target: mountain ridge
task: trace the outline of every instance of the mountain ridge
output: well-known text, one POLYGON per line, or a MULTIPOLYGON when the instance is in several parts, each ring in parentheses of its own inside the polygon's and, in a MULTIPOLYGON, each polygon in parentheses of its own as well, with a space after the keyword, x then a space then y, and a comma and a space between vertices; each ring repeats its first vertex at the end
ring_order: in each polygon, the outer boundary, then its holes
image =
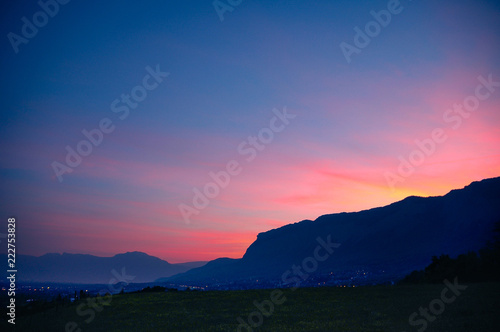
POLYGON ((487 235, 494 222, 500 221, 500 177, 471 182, 461 189, 453 189, 443 196, 422 197, 413 195, 384 206, 352 212, 343 212, 323 215, 313 220, 307 219, 258 233, 255 240, 247 249, 241 258, 220 258, 207 262, 192 262, 172 264, 166 261, 139 251, 131 251, 108 257, 101 257, 88 254, 48 253, 41 256, 17 255, 18 277, 20 281, 29 282, 107 283, 113 277, 112 270, 121 271, 124 267, 127 274, 136 277, 130 282, 166 282, 204 285, 236 282, 255 279, 268 279, 281 286, 281 273, 311 254, 317 244, 316 239, 331 236, 332 240, 341 244, 329 260, 319 265, 315 275, 358 269, 388 271, 392 278, 401 278, 413 270, 422 268, 430 262, 431 256, 443 254, 457 255, 469 250, 478 250, 488 239, 487 235))
POLYGON ((142 283, 151 282, 159 278, 184 272, 190 269, 204 265, 207 262, 190 262, 173 264, 154 256, 138 251, 121 253, 108 257, 96 256, 88 254, 58 253, 47 253, 41 256, 21 255, 16 256, 17 277, 20 282, 48 282, 71 283, 100 284, 116 280, 115 274, 125 274, 131 277, 127 282, 142 283))
POLYGON ((485 245, 494 222, 500 221, 500 177, 471 182, 461 189, 454 189, 442 196, 410 196, 385 206, 353 212, 346 212, 322 215, 314 220, 307 219, 263 232, 259 233, 256 239, 247 249, 242 258, 222 262, 214 260, 201 267, 162 280, 173 282, 216 284, 233 282, 238 280, 261 279, 275 280, 275 285, 280 285, 281 273, 311 254, 317 244, 314 240, 318 237, 331 235, 334 240, 342 244, 330 260, 321 264, 315 272, 319 274, 349 269, 364 268, 374 270, 389 271, 394 279, 401 278, 413 270, 423 268, 429 263, 432 256, 444 253, 455 255, 472 250, 478 250, 485 245))

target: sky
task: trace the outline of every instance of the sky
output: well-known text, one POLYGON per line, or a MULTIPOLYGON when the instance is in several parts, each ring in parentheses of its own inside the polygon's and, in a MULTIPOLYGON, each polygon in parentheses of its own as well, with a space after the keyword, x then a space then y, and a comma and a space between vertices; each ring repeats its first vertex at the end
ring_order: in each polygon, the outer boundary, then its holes
POLYGON ((107 256, 130 251, 142 251, 173 263, 230 257, 239 259, 260 232, 330 213, 358 211, 386 205, 412 195, 439 196, 471 182, 500 175, 500 5, 495 1, 407 1, 193 1, 61 1, 42 0, 47 14, 38 2, 23 0, 1 4, 0 25, 1 34, 0 125, 1 219, 16 217, 17 253, 37 256, 55 252, 80 253, 107 256))

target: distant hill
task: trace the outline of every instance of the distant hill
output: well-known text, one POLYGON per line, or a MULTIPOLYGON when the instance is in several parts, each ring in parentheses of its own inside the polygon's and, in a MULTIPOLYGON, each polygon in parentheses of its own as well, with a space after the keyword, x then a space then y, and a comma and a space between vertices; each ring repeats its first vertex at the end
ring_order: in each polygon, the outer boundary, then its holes
MULTIPOLYGON (((99 257, 91 255, 62 253, 64 254, 50 253, 39 257, 24 255, 17 255, 16 260, 18 273, 17 277, 19 281, 30 282, 50 282, 73 283, 108 283, 114 279, 113 283, 117 283, 118 279, 112 271, 115 270, 120 276, 124 267, 126 276, 135 276, 134 280, 126 280, 129 282, 139 283, 144 282, 151 282, 160 277, 169 276, 187 271, 192 268, 203 266, 206 262, 195 262, 176 264, 171 264, 156 257, 151 256, 141 252, 126 252, 128 253, 118 254, 112 257, 99 257)), ((5 259, 0 257, 3 261, 7 261, 6 255, 1 255, 5 259)))
MULTIPOLYGON (((428 265, 433 255, 447 254, 453 256, 466 252, 480 250, 490 239, 495 222, 500 221, 500 177, 472 183, 461 190, 453 190, 444 196, 423 198, 412 196, 387 206, 353 213, 340 213, 321 216, 314 221, 306 220, 258 234, 256 241, 250 245, 242 259, 233 259, 223 258, 212 261, 201 267, 161 280, 165 281, 198 284, 212 284, 263 279, 271 279, 281 284, 283 273, 291 269, 293 265, 301 266, 304 259, 313 256, 318 243, 316 239, 320 236, 325 242, 330 235, 331 241, 341 244, 326 261, 317 262, 317 267, 308 276, 333 273, 338 274, 359 269, 371 271, 368 275, 368 279, 379 280, 385 276, 389 279, 400 279, 413 270, 421 269, 428 265)), ((299 275, 295 272, 286 276, 299 275)))

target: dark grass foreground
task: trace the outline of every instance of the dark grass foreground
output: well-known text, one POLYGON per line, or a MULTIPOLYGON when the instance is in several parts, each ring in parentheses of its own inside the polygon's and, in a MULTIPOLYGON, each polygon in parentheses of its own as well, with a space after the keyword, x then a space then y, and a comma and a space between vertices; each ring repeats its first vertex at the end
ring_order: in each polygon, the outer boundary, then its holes
MULTIPOLYGON (((75 322, 81 331, 238 331, 238 316, 247 321, 251 313, 257 310, 253 302, 261 303, 270 299, 272 290, 249 290, 247 291, 213 291, 207 292, 197 291, 126 294, 112 296, 110 306, 104 306, 100 313, 86 306, 81 308, 85 313, 82 317, 77 314, 77 306, 86 301, 65 306, 28 316, 21 316, 16 319, 16 331, 66 331, 65 327, 68 322, 75 322), (92 310, 96 316, 90 319, 92 310)), ((431 301, 441 296, 444 284, 416 285, 382 286, 350 288, 312 288, 282 291, 286 299, 281 305, 274 305, 274 312, 269 316, 262 315, 263 321, 260 327, 252 330, 257 331, 417 331, 423 325, 411 326, 408 321, 410 315, 421 307, 428 308, 431 301)), ((499 331, 500 321, 500 283, 469 284, 452 303, 446 305, 444 312, 427 325, 426 331, 499 331)), ((257 324, 260 315, 255 313, 252 317, 257 324)), ((251 331, 242 327, 239 331, 251 331)))

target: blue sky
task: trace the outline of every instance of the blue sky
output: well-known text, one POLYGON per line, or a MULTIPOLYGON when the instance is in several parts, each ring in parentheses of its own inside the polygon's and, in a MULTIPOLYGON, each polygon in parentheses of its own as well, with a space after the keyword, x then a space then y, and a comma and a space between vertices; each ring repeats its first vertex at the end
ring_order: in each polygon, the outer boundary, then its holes
POLYGON ((358 210, 390 203, 409 195, 437 195, 486 177, 498 176, 500 156, 498 136, 500 93, 494 91, 457 130, 452 130, 442 117, 446 110, 473 93, 480 75, 500 81, 499 55, 500 7, 495 1, 400 1, 403 10, 348 63, 339 46, 342 42, 353 44, 355 26, 362 28, 373 19, 369 12, 387 9, 389 1, 244 1, 220 19, 211 1, 122 1, 94 2, 70 1, 15 53, 6 35, 11 32, 21 35, 22 17, 32 18, 41 8, 34 0, 3 4, 0 27, 4 36, 0 64, 2 70, 1 131, 2 217, 14 215, 21 221, 19 252, 38 256, 47 252, 74 252, 107 255, 138 249, 174 262, 222 257, 240 257, 259 232, 326 213, 358 210), (194 190, 212 181, 208 172, 218 172, 234 159, 242 162, 243 171, 187 224, 178 206, 192 203, 194 190), (111 118, 116 130, 103 136, 102 143, 60 182, 51 166, 54 161, 64 163, 67 145, 74 148, 84 137, 80 131, 96 129, 103 118, 111 118), (390 171, 396 175, 400 156, 407 156, 416 149, 414 141, 429 138, 434 128, 445 128, 449 139, 438 146, 413 173, 391 189, 383 175, 390 171), (239 144, 268 126, 275 109, 284 110, 297 116, 248 164, 237 150, 239 144), (141 84, 149 66, 171 74, 122 120, 110 110, 111 103, 141 84))

